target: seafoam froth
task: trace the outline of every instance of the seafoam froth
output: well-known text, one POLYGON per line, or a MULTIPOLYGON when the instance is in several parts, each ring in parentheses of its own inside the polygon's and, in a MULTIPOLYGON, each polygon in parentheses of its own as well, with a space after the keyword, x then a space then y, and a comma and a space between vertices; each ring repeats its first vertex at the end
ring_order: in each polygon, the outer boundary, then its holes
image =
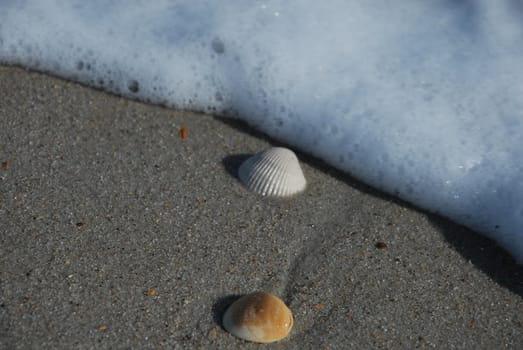
POLYGON ((0 61, 19 64, 80 81, 123 95, 166 105, 240 117, 275 137, 315 155, 368 183, 425 208, 442 214, 494 238, 523 261, 523 124, 523 5, 517 0, 439 1, 332 1, 328 2, 302 1, 129 1, 9 1, 0 1, 0 61))

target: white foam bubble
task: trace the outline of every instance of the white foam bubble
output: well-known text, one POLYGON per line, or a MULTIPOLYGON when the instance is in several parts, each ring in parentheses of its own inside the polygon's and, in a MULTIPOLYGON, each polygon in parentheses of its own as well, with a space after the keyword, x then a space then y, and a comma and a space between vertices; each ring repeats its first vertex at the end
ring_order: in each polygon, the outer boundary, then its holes
POLYGON ((54 73, 130 97, 176 107, 238 116, 271 135, 315 155, 366 182, 484 233, 498 241, 523 262, 523 137, 523 7, 519 1, 498 0, 420 2, 415 0, 362 2, 358 1, 186 1, 61 1, 44 0, 27 2, 5 1, 0 2, 0 60, 54 73))

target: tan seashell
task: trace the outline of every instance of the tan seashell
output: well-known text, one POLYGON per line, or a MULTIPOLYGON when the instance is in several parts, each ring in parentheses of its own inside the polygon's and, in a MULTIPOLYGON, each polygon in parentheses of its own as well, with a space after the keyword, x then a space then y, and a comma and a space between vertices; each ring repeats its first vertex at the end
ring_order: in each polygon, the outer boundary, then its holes
POLYGON ((239 178, 248 188, 255 192, 263 195, 278 196, 289 196, 295 194, 304 190, 306 186, 306 181, 298 160, 294 152, 286 148, 278 147, 274 147, 261 152, 247 159, 239 168, 239 178))
POLYGON ((290 331, 293 325, 293 318, 292 313, 282 300, 272 294, 264 292, 255 292, 244 296, 237 300, 228 308, 223 317, 223 324, 226 330, 235 336, 245 340, 261 343, 268 343, 277 341, 286 337, 290 331))

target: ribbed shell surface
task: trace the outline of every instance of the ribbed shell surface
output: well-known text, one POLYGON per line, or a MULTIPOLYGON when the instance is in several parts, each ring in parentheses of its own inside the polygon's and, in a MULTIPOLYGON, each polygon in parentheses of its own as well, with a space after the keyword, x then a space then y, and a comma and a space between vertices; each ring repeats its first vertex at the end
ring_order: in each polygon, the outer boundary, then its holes
POLYGON ((304 190, 306 186, 306 181, 302 171, 297 157, 292 151, 286 148, 278 147, 274 147, 259 153, 247 159, 239 168, 239 178, 248 188, 255 192, 263 195, 276 196, 289 196, 304 190))

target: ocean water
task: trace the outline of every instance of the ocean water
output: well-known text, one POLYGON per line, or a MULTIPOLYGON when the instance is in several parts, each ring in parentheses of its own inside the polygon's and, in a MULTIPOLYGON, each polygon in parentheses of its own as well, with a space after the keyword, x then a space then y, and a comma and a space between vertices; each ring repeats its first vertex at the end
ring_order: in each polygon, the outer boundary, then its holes
POLYGON ((270 135, 317 157, 367 183, 430 211, 440 214, 493 238, 523 263, 523 2, 519 0, 357 1, 242 1, 238 0, 202 1, 185 0, 167 1, 0 0, 0 62, 21 65, 95 86, 120 95, 169 106, 240 118, 270 135))

